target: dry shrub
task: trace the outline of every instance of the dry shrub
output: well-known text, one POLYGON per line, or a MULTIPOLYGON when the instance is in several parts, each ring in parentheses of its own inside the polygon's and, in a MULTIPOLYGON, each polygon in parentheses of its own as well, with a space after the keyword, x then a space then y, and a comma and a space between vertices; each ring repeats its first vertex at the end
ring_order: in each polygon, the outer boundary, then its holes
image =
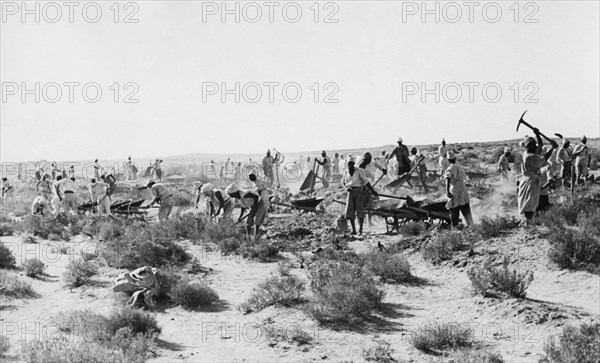
POLYGON ((280 326, 276 326, 272 324, 268 324, 261 327, 268 341, 270 346, 274 346, 281 342, 285 342, 289 344, 295 343, 299 346, 308 344, 313 341, 313 337, 308 333, 302 330, 298 326, 291 330, 288 326, 283 329, 280 326))
POLYGON ((278 247, 267 241, 261 240, 257 242, 251 240, 247 240, 240 246, 240 251, 243 257, 251 259, 257 259, 264 262, 272 261, 279 253, 279 247, 278 247))
POLYGON ((6 246, 5 243, 0 242, 0 268, 6 269, 10 269, 15 268, 16 264, 16 260, 14 255, 12 253, 11 249, 6 246))
POLYGON ((594 237, 590 231, 583 229, 576 230, 571 228, 565 229, 561 229, 555 228, 552 233, 548 235, 548 240, 551 246, 548 255, 551 261, 552 261, 562 268, 571 268, 575 269, 582 268, 586 268, 589 266, 598 266, 600 258, 600 243, 597 237, 594 237))
POLYGON ((172 301, 186 309, 195 310, 205 308, 209 308, 219 301, 218 295, 214 290, 204 283, 198 282, 191 282, 184 280, 180 280, 177 284, 171 291, 169 295, 172 301))
POLYGON ((468 271, 468 275, 475 290, 485 296, 489 296, 490 292, 499 293, 505 293, 512 297, 521 298, 525 297, 527 289, 533 280, 533 272, 529 271, 520 274, 517 270, 509 270, 509 258, 505 257, 501 267, 495 269, 492 265, 494 260, 488 259, 481 268, 473 268, 468 271))
POLYGON ((185 214, 177 214, 165 221, 161 222, 161 225, 172 230, 170 234, 175 236, 175 238, 188 239, 195 242, 200 241, 205 230, 207 222, 204 216, 190 213, 185 214))
POLYGON ((90 277, 97 273, 97 267, 92 263, 87 261, 79 260, 74 260, 68 264, 65 272, 63 275, 64 281, 66 286, 70 288, 74 288, 82 286, 86 284, 90 281, 90 277))
POLYGON ((34 278, 40 275, 45 271, 46 265, 40 260, 36 258, 32 258, 34 259, 29 259, 22 262, 22 266, 25 270, 26 276, 34 278))
POLYGON ((105 242, 101 254, 113 267, 133 269, 147 265, 157 267, 172 265, 180 265, 189 261, 192 257, 183 247, 172 241, 171 236, 168 236, 169 231, 164 229, 159 225, 150 225, 142 223, 136 223, 126 228, 123 236, 114 240, 105 242))
POLYGON ((0 335, 0 357, 5 357, 6 352, 10 349, 10 343, 8 338, 3 335, 0 335))
POLYGON ((60 331, 68 334, 52 340, 38 341, 24 346, 23 354, 29 361, 52 362, 71 362, 75 361, 90 362, 144 362, 156 348, 155 340, 161 330, 154 316, 138 310, 125 308, 115 311, 107 317, 88 310, 59 313, 56 320, 60 331), (79 341, 74 341, 69 334, 74 334, 82 339, 79 341), (57 346, 54 342, 62 343, 57 346))
POLYGON ((461 250, 472 241, 461 231, 443 231, 431 238, 422 246, 421 250, 423 258, 434 263, 438 263, 452 258, 454 252, 461 250))
POLYGON ((507 231, 511 229, 517 228, 519 225, 519 221, 514 217, 497 216, 492 218, 485 216, 481 218, 480 224, 476 227, 476 231, 481 237, 485 238, 489 238, 496 237, 507 231))
POLYGON ((172 193, 173 201, 173 206, 185 208, 187 207, 191 207, 193 204, 192 200, 188 197, 182 193, 174 193, 173 195, 172 193))
POLYGON ((12 223, 2 222, 0 222, 0 236, 11 236, 14 234, 15 230, 15 229, 12 223))
POLYGON ((392 356, 393 349, 391 349, 389 343, 382 343, 374 347, 367 349, 363 349, 362 354, 363 358, 368 362, 389 363, 395 362, 395 360, 392 356))
POLYGON ((159 286, 159 293, 157 297, 158 300, 170 299, 169 295, 178 282, 182 280, 183 276, 179 273, 177 268, 171 266, 167 266, 158 270, 155 274, 155 276, 159 286))
POLYGON ((311 280, 311 287, 314 297, 309 306, 309 311, 317 321, 321 323, 337 325, 343 325, 359 323, 371 315, 374 309, 379 308, 385 294, 374 279, 372 273, 357 265, 345 262, 336 262, 332 261, 313 264, 309 272, 311 280))
POLYGON ((24 233, 30 234, 46 239, 52 234, 57 236, 61 236, 65 226, 56 219, 45 218, 39 215, 26 215, 18 225, 19 230, 24 233))
POLYGON ((455 362, 466 363, 505 363, 502 357, 499 353, 475 350, 460 349, 452 356, 455 362))
POLYGON ((550 339, 544 348, 546 356, 539 362, 548 363, 554 362, 569 363, 595 363, 600 362, 600 321, 588 324, 583 324, 579 327, 575 327, 569 326, 564 328, 561 334, 556 338, 550 339))
POLYGON ((271 276, 257 286, 253 291, 251 295, 239 308, 246 313, 253 312, 257 312, 269 306, 276 305, 289 307, 304 302, 303 294, 305 287, 304 283, 295 276, 289 275, 285 276, 281 275, 279 276, 271 276))
POLYGON ((0 289, 3 295, 8 297, 19 298, 32 298, 37 296, 30 284, 21 280, 18 276, 15 275, 2 273, 0 276, 0 289))
POLYGON ((403 224, 399 226, 399 233, 402 235, 413 236, 417 236, 422 234, 426 229, 426 225, 423 223, 421 223, 413 221, 409 221, 409 222, 403 224))
POLYGON ((238 251, 241 246, 241 242, 237 239, 232 237, 229 237, 222 240, 218 242, 219 248, 220 250, 223 255, 227 255, 230 253, 234 253, 238 251))
POLYGON ((383 281, 397 282, 398 283, 410 281, 413 277, 410 265, 406 257, 400 254, 393 254, 377 251, 378 252, 373 251, 362 256, 364 260, 364 267, 372 272, 375 276, 380 276, 383 281))
POLYGON ((455 349, 463 347, 469 347, 472 343, 472 338, 470 329, 457 324, 436 324, 438 323, 423 327, 411 338, 412 344, 418 349, 425 352, 445 350, 448 349, 455 349))
POLYGON ((114 240, 120 236, 124 234, 125 228, 121 223, 116 222, 116 218, 114 221, 108 222, 101 222, 99 226, 99 230, 97 235, 100 240, 106 241, 110 241, 114 240))
POLYGON ((206 242, 212 242, 218 245, 220 241, 230 238, 233 238, 239 240, 243 240, 245 236, 245 231, 236 224, 234 220, 228 219, 223 219, 218 222, 214 222, 214 221, 206 223, 204 232, 203 237, 206 242))

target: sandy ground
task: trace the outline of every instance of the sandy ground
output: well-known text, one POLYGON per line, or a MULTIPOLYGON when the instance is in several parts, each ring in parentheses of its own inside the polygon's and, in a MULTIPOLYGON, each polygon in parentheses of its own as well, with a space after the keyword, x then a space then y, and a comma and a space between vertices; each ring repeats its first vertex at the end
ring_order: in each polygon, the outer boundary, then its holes
MULTIPOLYGON (((415 349, 409 341, 412 333, 429 323, 453 323, 470 324, 477 348, 499 351, 507 362, 536 362, 542 355, 544 343, 548 337, 557 334, 565 324, 575 324, 600 316, 600 277, 586 272, 573 272, 555 269, 547 262, 545 242, 520 230, 511 235, 482 242, 475 250, 479 252, 495 249, 514 258, 516 266, 533 270, 535 275, 526 300, 485 298, 473 295, 466 271, 472 261, 461 267, 455 267, 451 263, 435 266, 423 260, 418 252, 407 255, 419 283, 407 285, 385 284, 385 308, 357 331, 335 331, 318 326, 302 309, 273 307, 245 315, 237 309, 256 285, 277 270, 277 263, 261 263, 234 257, 225 257, 187 242, 181 242, 203 265, 214 270, 209 276, 197 275, 192 278, 204 280, 217 291, 222 301, 221 307, 215 311, 191 312, 178 307, 159 312, 155 315, 162 329, 157 356, 150 361, 162 362, 185 361, 241 361, 252 362, 363 361, 362 351, 387 341, 393 350, 393 357, 399 361, 424 362, 448 359, 425 354, 415 349), (286 341, 274 341, 269 335, 269 327, 292 337, 299 328, 313 337, 312 342, 302 345, 286 341)), ((41 241, 36 244, 23 245, 18 237, 2 237, 2 241, 13 247, 19 264, 24 258, 43 257, 48 266, 45 276, 35 279, 24 276, 38 294, 37 298, 18 300, 2 298, 1 307, 2 334, 10 339, 12 347, 9 354, 17 355, 20 341, 28 339, 43 339, 52 329, 53 319, 58 312, 74 309, 89 309, 107 314, 119 303, 111 291, 112 281, 120 271, 103 265, 92 285, 71 290, 62 286, 62 276, 68 262, 76 256, 81 248, 92 249, 96 243, 88 238, 77 237, 66 254, 53 253, 55 242, 41 241)), ((350 247, 360 252, 375 248, 378 240, 386 246, 397 241, 402 237, 383 235, 384 227, 371 228, 365 238, 350 243, 350 247)), ((295 264, 292 272, 307 281, 306 273, 291 254, 283 254, 295 264)))

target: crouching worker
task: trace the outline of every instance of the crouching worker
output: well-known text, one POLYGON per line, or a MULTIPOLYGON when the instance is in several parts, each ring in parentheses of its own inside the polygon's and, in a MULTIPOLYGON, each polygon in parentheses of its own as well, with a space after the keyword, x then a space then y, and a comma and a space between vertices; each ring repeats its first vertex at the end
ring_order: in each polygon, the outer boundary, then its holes
POLYGON ((174 200, 172 195, 163 184, 157 183, 156 184, 153 180, 149 180, 144 188, 149 188, 154 198, 151 203, 150 206, 154 205, 155 203, 159 203, 159 208, 158 215, 159 221, 163 221, 168 219, 171 212, 174 200))
POLYGON ((244 218, 243 214, 248 208, 250 211, 246 217, 246 226, 248 235, 252 235, 254 230, 254 235, 258 236, 260 232, 260 227, 264 222, 267 213, 265 204, 261 198, 257 194, 250 192, 240 191, 233 183, 227 187, 226 192, 230 197, 238 199, 241 205, 240 217, 238 219, 238 223, 244 218))
POLYGON ((159 285, 155 275, 157 269, 148 266, 144 266, 133 271, 124 273, 117 276, 113 290, 113 292, 120 292, 133 293, 126 306, 132 307, 136 306, 141 295, 143 296, 145 304, 149 307, 155 307, 154 298, 158 295, 159 289, 159 285))
POLYGON ((48 201, 42 196, 38 196, 36 197, 35 197, 32 203, 31 211, 32 215, 36 215, 38 214, 44 216, 48 213, 50 212, 49 205, 48 201))
POLYGON ((447 194, 448 200, 445 207, 449 210, 452 228, 458 227, 459 217, 459 213, 462 213, 468 227, 473 226, 473 222, 470 207, 470 201, 468 192, 465 184, 466 174, 461 166, 456 163, 456 155, 452 152, 448 152, 447 157, 449 165, 445 173, 447 194))
POLYGON ((223 211, 222 215, 218 218, 221 220, 226 218, 230 218, 233 210, 233 202, 229 196, 224 192, 218 188, 215 187, 211 184, 204 184, 200 189, 200 193, 205 197, 206 201, 206 214, 211 218, 219 216, 220 212, 223 211))

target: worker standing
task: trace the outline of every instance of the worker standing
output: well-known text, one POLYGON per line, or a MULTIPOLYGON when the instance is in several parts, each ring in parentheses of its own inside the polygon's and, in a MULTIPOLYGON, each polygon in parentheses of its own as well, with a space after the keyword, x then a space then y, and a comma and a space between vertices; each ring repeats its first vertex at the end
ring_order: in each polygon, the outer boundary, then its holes
POLYGON ((335 175, 339 175, 340 173, 340 169, 339 164, 340 162, 339 153, 335 152, 334 157, 331 162, 332 164, 332 174, 335 175))
POLYGON ((509 162, 510 150, 508 147, 505 147, 503 151, 504 151, 502 155, 500 157, 498 163, 498 170, 501 174, 502 179, 503 183, 507 183, 509 180, 509 173, 511 170, 509 166, 509 162))
POLYGON ((331 174, 331 163, 329 158, 327 155, 325 150, 323 150, 321 154, 321 155, 323 159, 322 161, 317 158, 315 158, 316 162, 323 168, 322 177, 323 180, 328 182, 330 178, 331 174))
POLYGON ((397 175, 400 176, 410 171, 409 151, 406 145, 403 144, 403 140, 400 136, 397 142, 398 146, 394 148, 394 149, 386 158, 386 162, 390 159, 395 156, 397 163, 397 175))
POLYGON ((249 180, 253 183, 255 190, 256 194, 259 195, 265 206, 268 209, 270 203, 269 200, 269 194, 268 190, 264 181, 255 174, 251 172, 248 176, 249 180))
POLYGON ((447 199, 446 207, 449 211, 452 229, 458 227, 459 217, 459 213, 462 213, 468 227, 473 226, 473 222, 471 212, 469 195, 465 184, 466 174, 464 170, 460 165, 456 164, 456 155, 452 152, 448 152, 447 157, 449 165, 445 172, 447 199))
POLYGON ((438 149, 439 159, 439 163, 440 173, 443 177, 447 168, 448 168, 448 164, 447 154, 448 152, 445 139, 442 139, 441 143, 438 149))
POLYGON ((51 204, 53 209, 53 213, 56 215, 60 214, 62 210, 63 196, 62 188, 60 184, 58 183, 63 179, 61 174, 56 177, 56 180, 52 185, 53 196, 51 200, 51 204))
POLYGON ((562 179, 562 183, 563 187, 566 187, 569 179, 571 175, 572 155, 572 150, 570 147, 570 141, 566 139, 563 139, 562 147, 558 150, 556 158, 557 163, 560 167, 560 176, 562 179))
POLYGON ((160 183, 156 183, 152 180, 149 180, 145 187, 149 188, 154 198, 150 205, 159 204, 159 209, 158 213, 159 221, 164 221, 168 219, 172 210, 174 200, 172 195, 164 185, 160 183))
POLYGON ((98 159, 96 158, 94 161, 94 163, 92 165, 94 169, 94 178, 99 181, 101 173, 102 169, 101 165, 98 163, 98 159))
POLYGON ((582 178, 584 185, 587 185, 587 178, 589 173, 588 166, 591 160, 591 154, 590 150, 587 145, 587 137, 583 136, 581 140, 581 144, 577 145, 574 150, 572 156, 575 157, 576 184, 578 186, 582 178))
POLYGON ((357 235, 355 220, 358 217, 359 227, 358 235, 362 235, 367 199, 367 194, 370 190, 374 197, 378 195, 371 185, 367 177, 365 168, 371 161, 371 156, 368 152, 363 155, 361 163, 357 169, 355 166, 355 162, 351 160, 348 163, 348 168, 343 177, 342 182, 348 193, 346 203, 345 217, 350 221, 352 229, 351 235, 357 235))
POLYGON ((111 216, 110 205, 110 200, 107 194, 108 189, 109 185, 93 177, 87 187, 90 194, 91 201, 97 205, 98 209, 98 213, 102 216, 111 216))
POLYGON ((42 196, 49 202, 52 198, 53 191, 52 188, 52 182, 49 181, 48 178, 47 174, 43 174, 40 181, 36 184, 36 189, 40 194, 42 196))
POLYGON ((152 167, 153 172, 154 176, 157 180, 161 181, 163 177, 163 171, 162 173, 161 163, 164 161, 162 160, 157 158, 153 164, 152 167))
POLYGON ((415 168, 419 180, 423 187, 426 194, 430 192, 427 185, 427 167, 425 163, 423 155, 418 151, 416 147, 412 147, 411 150, 411 154, 410 158, 411 162, 411 168, 415 168))
POLYGON ((274 159, 271 155, 270 149, 269 151, 268 149, 264 158, 263 158, 261 163, 264 174, 266 181, 266 186, 271 187, 273 183, 274 179, 274 172, 273 168, 275 161, 276 163, 277 155, 274 159))
POLYGON ((544 166, 548 165, 547 161, 552 154, 553 150, 559 146, 552 140, 552 149, 542 155, 543 142, 538 129, 533 129, 536 135, 537 141, 530 136, 526 136, 522 144, 525 149, 523 156, 522 169, 522 175, 518 185, 518 210, 519 214, 523 215, 525 226, 529 225, 539 205, 541 185, 541 170, 544 166))

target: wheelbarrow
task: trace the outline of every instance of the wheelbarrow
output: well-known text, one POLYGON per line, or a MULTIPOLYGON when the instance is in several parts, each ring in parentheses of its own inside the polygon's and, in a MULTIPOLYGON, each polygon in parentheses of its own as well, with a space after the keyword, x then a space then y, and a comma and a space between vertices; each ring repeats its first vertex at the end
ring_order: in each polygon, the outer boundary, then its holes
POLYGON ((319 170, 319 166, 317 163, 315 158, 313 165, 313 169, 309 171, 305 179, 300 187, 300 191, 309 190, 309 194, 313 192, 317 179, 320 179, 323 184, 325 188, 329 187, 329 182, 323 178, 318 176, 319 170))
POLYGON ((412 190, 412 184, 410 183, 410 179, 412 175, 416 170, 419 166, 419 164, 423 161, 425 157, 421 156, 418 160, 416 164, 406 173, 400 176, 400 177, 393 181, 387 184, 382 188, 387 189, 398 189, 402 187, 406 182, 412 190))
POLYGON ((270 204, 273 204, 287 207, 299 210, 305 213, 312 212, 316 214, 320 214, 324 213, 324 208, 320 204, 325 198, 309 198, 307 199, 293 200, 289 202, 291 204, 274 201, 270 201, 270 204))

